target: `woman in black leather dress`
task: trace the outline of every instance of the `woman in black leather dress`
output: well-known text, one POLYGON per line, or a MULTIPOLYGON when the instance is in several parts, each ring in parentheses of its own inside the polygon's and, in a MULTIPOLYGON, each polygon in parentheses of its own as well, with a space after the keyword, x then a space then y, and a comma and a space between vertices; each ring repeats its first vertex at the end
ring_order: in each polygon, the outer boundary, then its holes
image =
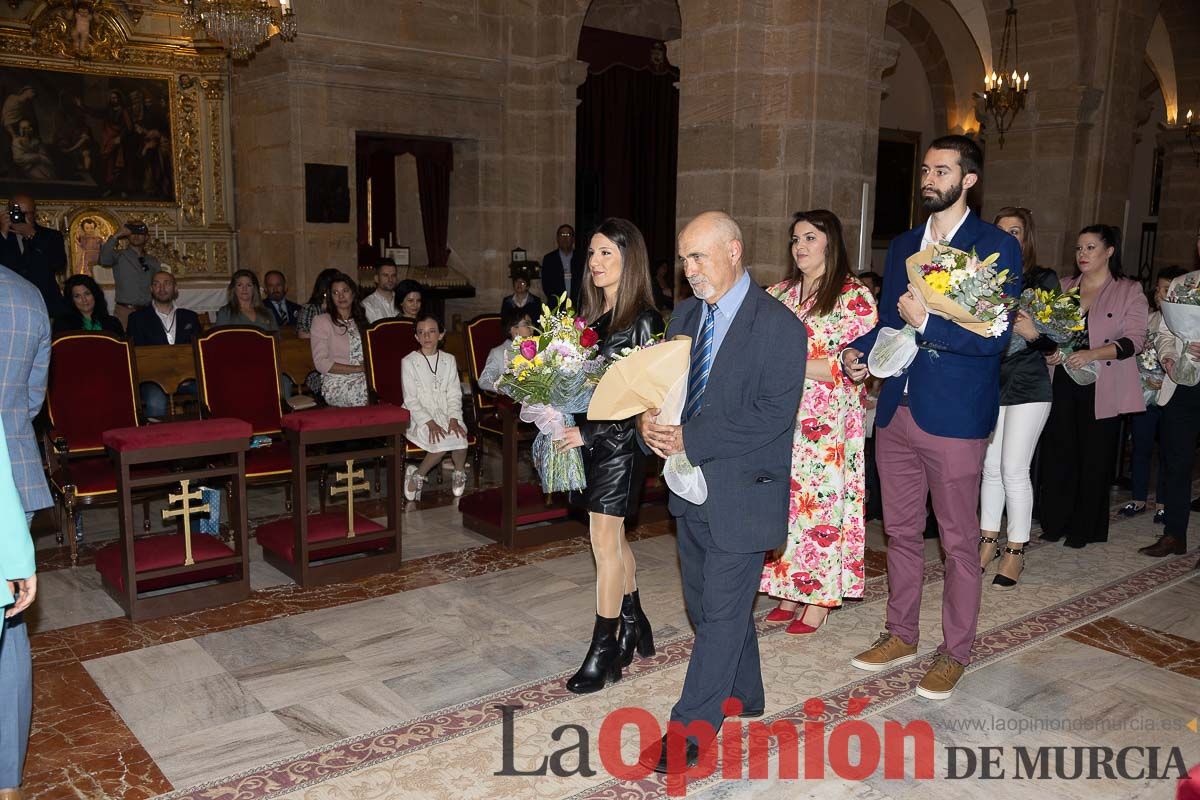
MULTIPOLYGON (((625 536, 624 519, 638 504, 645 473, 645 458, 635 437, 635 418, 613 421, 584 421, 567 431, 560 448, 581 447, 588 487, 571 495, 571 503, 588 511, 592 547, 597 566, 597 611, 592 642, 581 669, 567 682, 567 688, 574 693, 594 692, 621 678, 621 670, 631 662, 635 651, 644 658, 655 654, 651 627, 641 608, 636 585, 634 556, 625 536)), ((641 232, 630 222, 611 217, 599 225, 591 239, 582 293, 583 315, 600 338, 600 355, 609 359, 627 349, 647 344, 664 331, 664 321, 654 305, 647 252, 641 232)))

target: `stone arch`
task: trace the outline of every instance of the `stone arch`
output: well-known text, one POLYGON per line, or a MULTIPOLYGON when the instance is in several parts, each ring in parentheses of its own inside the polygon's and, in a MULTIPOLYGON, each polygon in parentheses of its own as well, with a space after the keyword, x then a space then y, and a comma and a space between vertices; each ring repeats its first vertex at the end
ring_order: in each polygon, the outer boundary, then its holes
POLYGON ((1154 19, 1146 49, 1146 62, 1157 81, 1165 103, 1168 123, 1173 124, 1178 120, 1178 91, 1175 61, 1168 30, 1161 14, 1154 19))
POLYGON ((679 39, 683 33, 680 9, 677 0, 591 0, 586 9, 583 25, 665 41, 679 39))
POLYGON ((889 7, 885 23, 904 37, 920 57, 932 94, 935 128, 939 131, 948 131, 950 111, 957 106, 952 71, 940 39, 926 18, 905 0, 889 7))

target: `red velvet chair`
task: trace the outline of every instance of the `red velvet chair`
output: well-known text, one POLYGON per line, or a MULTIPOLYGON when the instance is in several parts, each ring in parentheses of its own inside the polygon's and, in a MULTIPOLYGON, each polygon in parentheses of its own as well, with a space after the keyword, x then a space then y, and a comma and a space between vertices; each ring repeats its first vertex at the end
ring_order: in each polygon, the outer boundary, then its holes
MULTIPOLYGON (((404 400, 401 363, 404 357, 418 349, 414 333, 414 326, 411 321, 391 318, 377 321, 367 328, 364 344, 364 362, 370 403, 384 402, 403 407, 404 400)), ((468 445, 475 450, 474 468, 478 487, 480 459, 478 438, 468 425, 468 445)), ((425 456, 425 452, 405 439, 405 460, 419 460, 425 456)))
POLYGON ((245 456, 252 430, 246 421, 226 418, 172 423, 107 430, 102 437, 116 471, 119 500, 120 539, 97 551, 95 563, 105 589, 125 610, 130 619, 137 621, 173 614, 179 614, 245 600, 249 597, 248 523, 245 496, 245 456), (199 484, 230 484, 228 516, 231 545, 216 536, 191 531, 191 514, 202 512, 199 484), (179 520, 177 532, 161 533, 135 538, 131 522, 131 502, 134 491, 168 494, 168 508, 162 516, 179 520), (138 467, 170 465, 170 469, 160 469, 139 477, 138 467), (167 593, 157 592, 168 587, 180 590, 167 593))
MULTIPOLYGON (((89 508, 116 505, 117 483, 112 461, 106 456, 102 436, 109 429, 135 427, 141 424, 138 411, 138 383, 132 346, 127 342, 105 332, 71 332, 56 336, 52 341, 46 404, 49 424, 45 437, 45 449, 52 493, 55 499, 59 525, 58 542, 69 541, 72 565, 76 563, 78 555, 75 534, 76 515, 89 508)), ((144 516, 148 528, 148 502, 143 499, 144 516)))
POLYGON ((193 340, 201 416, 241 419, 249 423, 254 436, 269 436, 273 440, 269 446, 252 448, 245 456, 247 485, 284 485, 288 508, 292 502, 290 477, 293 467, 289 448, 282 438, 282 411, 280 397, 279 344, 277 335, 249 325, 229 325, 210 328, 193 340))
POLYGON ((401 559, 401 528, 400 499, 402 495, 404 433, 409 417, 407 410, 387 402, 360 408, 326 408, 297 412, 284 417, 283 424, 295 467, 293 479, 296 502, 292 516, 260 526, 256 533, 266 561, 292 577, 300 586, 321 585, 397 569, 401 559), (355 479, 363 474, 356 465, 381 458, 388 462, 387 521, 385 526, 355 511, 355 492, 368 489, 367 483, 355 479), (335 478, 330 492, 347 498, 345 511, 336 508, 309 515, 306 487, 307 470, 315 465, 334 470, 335 478), (334 453, 320 446, 333 443, 343 445, 334 453), (347 441, 357 441, 355 449, 345 449, 347 441), (345 472, 338 474, 335 469, 340 465, 345 472))
POLYGON ((501 439, 503 434, 502 428, 497 411, 497 400, 496 395, 481 390, 478 382, 491 350, 504 342, 507 338, 508 332, 503 330, 501 318, 497 315, 481 315, 468 322, 465 327, 465 332, 468 366, 472 390, 473 405, 477 427, 481 435, 501 439))

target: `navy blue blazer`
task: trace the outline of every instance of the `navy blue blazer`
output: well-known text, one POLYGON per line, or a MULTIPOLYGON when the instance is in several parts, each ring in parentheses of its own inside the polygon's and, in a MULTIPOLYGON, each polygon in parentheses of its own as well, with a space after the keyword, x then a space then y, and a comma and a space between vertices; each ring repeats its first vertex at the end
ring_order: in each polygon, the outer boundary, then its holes
MULTIPOLYGON (((721 550, 736 553, 763 552, 776 549, 786 541, 794 426, 802 394, 807 357, 807 329, 791 310, 752 283, 716 355, 699 412, 683 426, 684 448, 692 464, 702 467, 709 493, 703 506, 713 538, 721 550)), ((666 339, 681 335, 696 338, 702 314, 702 303, 694 297, 679 303, 666 331, 666 339)), ((669 512, 678 517, 696 506, 672 493, 669 499, 669 512)))
MULTIPOLYGON (((1012 330, 999 337, 983 337, 935 314, 930 313, 924 334, 916 338, 921 347, 912 365, 905 372, 884 381, 877 406, 876 425, 884 428, 892 419, 908 382, 909 406, 915 422, 925 433, 952 438, 976 439, 989 437, 999 410, 999 367, 1012 330)), ((868 355, 880 329, 886 327, 901 329, 905 324, 898 311, 898 300, 908 287, 905 259, 919 251, 925 228, 924 224, 896 237, 889 245, 877 326, 850 345, 868 355)), ((955 248, 969 252, 973 246, 981 259, 999 251, 997 264, 1010 270, 1005 292, 1016 297, 1021 291, 1022 260, 1020 244, 1015 238, 971 212, 950 243, 955 248)))
MULTIPOLYGON (((134 312, 129 316, 127 334, 130 341, 136 346, 168 345, 168 339, 161 320, 152 305, 134 312)), ((202 331, 198 316, 194 311, 183 308, 176 308, 176 321, 175 344, 180 345, 190 344, 202 331)))

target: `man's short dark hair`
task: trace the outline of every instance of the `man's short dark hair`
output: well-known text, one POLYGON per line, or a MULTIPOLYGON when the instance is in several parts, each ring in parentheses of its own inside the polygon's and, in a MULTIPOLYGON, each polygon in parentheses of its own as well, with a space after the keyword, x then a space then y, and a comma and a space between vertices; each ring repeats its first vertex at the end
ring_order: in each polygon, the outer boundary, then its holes
POLYGON ((565 229, 571 232, 572 235, 574 235, 575 231, 572 225, 565 223, 556 228, 556 235, 561 232, 565 229))
POLYGON ((975 141, 965 135, 947 135, 935 139, 930 144, 928 149, 953 150, 959 154, 959 162, 964 174, 982 175, 983 155, 981 150, 975 141))
POLYGON ((264 284, 271 275, 279 275, 281 279, 286 286, 287 280, 285 274, 278 270, 270 270, 264 274, 263 278, 264 284))

